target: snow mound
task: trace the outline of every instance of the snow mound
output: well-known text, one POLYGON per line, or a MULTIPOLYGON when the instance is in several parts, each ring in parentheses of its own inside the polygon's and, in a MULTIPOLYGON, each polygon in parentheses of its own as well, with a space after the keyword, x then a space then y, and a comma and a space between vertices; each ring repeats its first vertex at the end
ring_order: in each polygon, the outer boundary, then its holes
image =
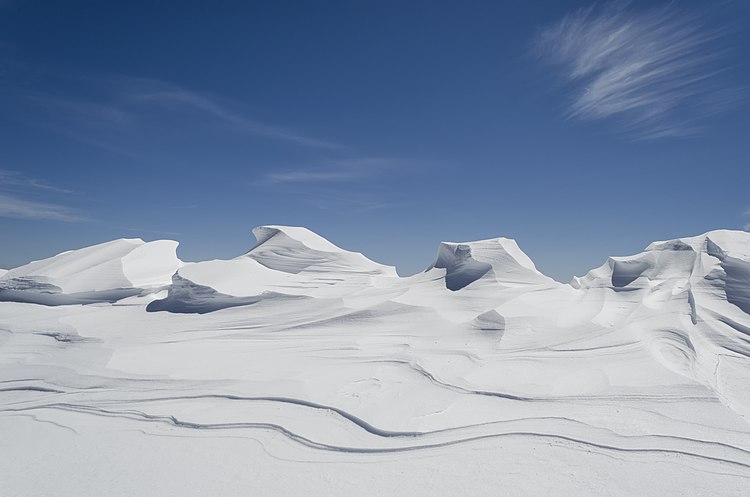
POLYGON ((439 247, 436 261, 428 270, 435 268, 445 270, 445 285, 449 290, 457 291, 482 278, 491 278, 500 283, 507 286, 518 285, 537 284, 550 281, 549 279, 537 270, 530 258, 522 251, 514 240, 505 238, 496 238, 481 241, 460 243, 452 242, 442 242, 439 247))
POLYGON ((183 264, 176 256, 177 242, 165 240, 148 242, 138 239, 121 239, 64 253, 10 270, 0 276, 0 300, 57 305, 98 302, 112 302, 131 296, 158 291, 171 283, 171 276, 183 264))
POLYGON ((750 314, 750 233, 744 232, 734 232, 723 230, 708 233, 706 237, 706 253, 720 261, 721 268, 724 273, 724 291, 727 301, 740 309, 746 314, 750 314))
POLYGON ((265 298, 297 297, 306 296, 329 298, 337 298, 376 286, 380 280, 398 280, 395 268, 373 262, 360 253, 345 251, 306 228, 279 226, 261 226, 252 230, 258 242, 251 250, 242 256, 229 260, 216 260, 187 264, 178 271, 167 298, 154 302, 148 307, 149 311, 164 310, 172 312, 205 312, 255 303, 265 298))
POLYGON ((377 275, 396 276, 395 268, 379 264, 366 258, 363 254, 342 249, 315 233, 303 227, 279 226, 262 226, 252 229, 258 243, 244 256, 256 261, 269 269, 294 274, 305 272, 363 273, 377 275))
POLYGON ((441 244, 431 269, 402 279, 391 269, 339 248, 305 229, 272 226, 255 229, 258 244, 240 258, 181 264, 174 257, 174 241, 151 244, 126 239, 63 254, 0 275, 0 296, 6 300, 100 302, 128 292, 160 292, 111 304, 55 306, 0 301, 0 397, 4 400, 0 478, 8 495, 339 495, 351 494, 354 487, 366 495, 423 495, 428 481, 431 495, 492 495, 498 487, 522 495, 600 495, 649 496, 655 487, 673 495, 745 495, 750 474, 750 361, 750 234, 725 231, 653 243, 639 254, 612 258, 568 286, 545 277, 511 239, 441 244), (87 478, 73 478, 85 467, 87 478))
POLYGON ((489 310, 477 316, 472 322, 474 328, 484 332, 491 332, 501 337, 505 330, 506 323, 504 317, 495 310, 489 310))
POLYGON ((720 394, 724 400, 736 410, 750 416, 750 396, 745 389, 737 389, 738 384, 750 384, 750 368, 737 368, 737 363, 745 362, 750 355, 750 343, 746 340, 750 332, 750 234, 738 231, 719 230, 692 237, 654 242, 639 254, 625 257, 610 257, 602 266, 571 282, 572 286, 585 293, 588 298, 598 296, 603 303, 599 316, 608 316, 609 325, 629 326, 628 320, 637 321, 637 336, 665 367, 708 384, 720 394), (613 299, 612 292, 619 295, 613 299))
POLYGON ((591 271, 582 278, 575 277, 571 283, 575 288, 602 288, 611 287, 617 290, 630 291, 639 289, 660 290, 668 286, 679 294, 679 289, 690 290, 697 286, 699 290, 707 291, 709 286, 724 293, 725 298, 746 313, 750 312, 750 233, 726 230, 716 230, 694 237, 654 242, 647 247, 644 252, 632 256, 608 258, 604 265, 591 271))

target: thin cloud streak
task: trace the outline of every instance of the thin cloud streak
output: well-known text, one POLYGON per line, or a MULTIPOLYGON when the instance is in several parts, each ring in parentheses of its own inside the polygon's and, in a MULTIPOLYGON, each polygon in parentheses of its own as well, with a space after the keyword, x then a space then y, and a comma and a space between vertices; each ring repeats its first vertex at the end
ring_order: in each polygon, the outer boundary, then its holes
POLYGON ((347 192, 343 192, 339 190, 324 189, 311 191, 308 189, 294 193, 297 195, 304 198, 309 205, 321 210, 340 211, 344 209, 350 212, 367 212, 378 210, 401 207, 407 204, 403 202, 399 202, 388 199, 388 193, 383 191, 366 191, 362 190, 347 192))
POLYGON ((651 139, 700 133, 699 121, 713 114, 725 111, 742 98, 742 92, 725 84, 721 77, 725 71, 717 66, 722 54, 714 45, 723 33, 705 29, 697 19, 678 11, 671 6, 639 12, 629 11, 626 4, 617 3, 601 7, 595 6, 579 10, 540 32, 534 41, 534 50, 539 59, 559 69, 563 78, 577 88, 567 110, 567 117, 585 120, 613 119, 618 122, 623 131, 636 138, 651 139))
POLYGON ((61 188, 45 183, 33 178, 26 177, 15 171, 0 169, 0 188, 4 189, 13 188, 25 188, 41 190, 45 190, 53 192, 69 194, 74 193, 72 190, 61 188))
POLYGON ((43 193, 68 194, 74 193, 70 190, 56 187, 33 178, 29 178, 18 172, 4 169, 0 169, 0 217, 4 218, 38 220, 47 220, 65 222, 77 222, 87 220, 74 209, 54 203, 44 202, 28 199, 30 195, 43 193))
POLYGON ((103 123, 109 125, 126 125, 132 123, 134 116, 129 112, 111 103, 99 102, 77 99, 61 97, 48 94, 31 94, 27 97, 33 101, 49 108, 53 109, 58 113, 69 116, 73 115, 78 117, 79 119, 94 123, 103 123))
POLYGON ((217 97, 193 91, 164 82, 144 79, 131 79, 126 81, 129 93, 129 98, 134 101, 159 105, 166 108, 182 107, 202 112, 250 134, 310 147, 325 149, 345 149, 345 146, 332 142, 298 134, 282 127, 260 122, 249 118, 232 109, 232 105, 221 101, 217 97))
POLYGON ((316 149, 336 151, 347 150, 345 145, 305 135, 284 127, 254 120, 238 110, 242 104, 211 94, 198 92, 163 81, 149 79, 121 77, 114 79, 94 79, 95 86, 102 97, 97 99, 83 99, 26 91, 19 93, 26 99, 50 112, 50 117, 43 124, 70 138, 121 154, 135 157, 139 154, 124 149, 122 145, 109 143, 113 140, 119 142, 148 125, 157 130, 164 125, 164 118, 182 117, 190 113, 222 123, 232 131, 316 149), (50 122, 60 123, 55 127, 50 122))
POLYGON ((86 220, 71 209, 60 205, 40 202, 24 199, 14 195, 0 192, 0 217, 18 219, 41 220, 46 220, 66 222, 77 222, 86 220))
POLYGON ((331 183, 354 182, 375 176, 398 166, 401 162, 395 159, 379 158, 357 158, 345 160, 333 160, 323 165, 307 168, 294 169, 285 171, 269 173, 263 177, 263 182, 272 184, 293 183, 331 183))
POLYGON ((318 209, 342 212, 364 212, 397 207, 405 204, 392 200, 393 193, 391 188, 385 187, 378 180, 387 175, 391 175, 411 169, 415 163, 393 158, 361 157, 339 160, 331 160, 308 167, 267 173, 257 185, 274 189, 277 193, 304 199, 306 203, 318 209))

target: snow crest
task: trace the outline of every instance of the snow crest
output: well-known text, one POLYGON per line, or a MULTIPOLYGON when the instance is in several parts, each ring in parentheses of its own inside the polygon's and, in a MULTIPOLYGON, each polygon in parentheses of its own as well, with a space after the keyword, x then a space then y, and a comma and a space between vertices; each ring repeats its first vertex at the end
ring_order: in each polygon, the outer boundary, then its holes
POLYGON ((435 263, 429 268, 445 269, 446 273, 445 277, 446 287, 451 290, 459 290, 480 279, 486 277, 494 278, 497 282, 507 285, 515 285, 536 284, 549 280, 538 271, 529 257, 522 251, 514 240, 505 238, 495 238, 481 241, 460 243, 450 242, 441 242, 435 263))
POLYGON ((176 255, 177 242, 164 240, 147 243, 140 239, 121 239, 89 247, 69 251, 7 271, 0 276, 0 300, 56 305, 102 302, 113 302, 131 296, 156 292, 171 284, 171 277, 182 264, 176 255))
POLYGON ((183 264, 175 256, 176 241, 119 240, 69 252, 0 274, 0 420, 6 457, 0 462, 0 479, 10 495, 350 495, 494 495, 500 487, 515 495, 651 495, 655 488, 668 495, 746 495, 750 463, 750 233, 725 231, 653 243, 639 254, 615 257, 566 285, 542 275, 514 241, 505 238, 440 245, 433 265, 420 274, 399 278, 394 269, 338 247, 305 228, 266 226, 254 229, 258 244, 240 257, 183 264))

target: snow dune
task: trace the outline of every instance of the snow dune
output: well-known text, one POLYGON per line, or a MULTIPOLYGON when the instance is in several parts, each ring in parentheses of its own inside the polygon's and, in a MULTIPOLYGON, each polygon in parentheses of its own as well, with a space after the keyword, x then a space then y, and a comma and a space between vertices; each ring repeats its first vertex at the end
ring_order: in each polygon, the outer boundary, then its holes
POLYGON ((183 264, 176 256, 177 242, 164 240, 147 243, 139 239, 120 239, 86 248, 64 252, 48 259, 33 262, 0 275, 0 300, 55 305, 101 302, 114 302, 130 296, 157 291, 164 288, 170 283, 172 274, 183 264))
POLYGON ((541 274, 526 254, 522 252, 514 240, 503 238, 494 239, 467 243, 456 243, 444 242, 440 244, 437 259, 432 267, 446 270, 445 279, 446 287, 451 290, 459 290, 486 276, 492 277, 506 285, 521 285, 549 280, 541 274))
POLYGON ((305 228, 267 226, 254 229, 258 244, 238 258, 184 264, 175 257, 176 242, 120 240, 69 252, 0 274, 0 426, 5 450, 0 452, 0 480, 8 495, 458 495, 746 495, 750 471, 750 233, 716 230, 699 236, 654 243, 637 255, 613 258, 567 285, 543 276, 512 239, 440 244, 434 263, 423 273, 401 279, 394 269, 338 247, 305 228))

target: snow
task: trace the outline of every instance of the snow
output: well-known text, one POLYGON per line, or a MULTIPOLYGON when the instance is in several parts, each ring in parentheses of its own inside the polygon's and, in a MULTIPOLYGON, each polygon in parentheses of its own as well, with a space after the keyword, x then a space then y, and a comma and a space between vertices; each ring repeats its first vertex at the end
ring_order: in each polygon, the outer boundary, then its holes
POLYGON ((60 304, 112 302, 128 296, 160 289, 168 285, 173 274, 182 264, 176 255, 177 242, 164 240, 147 243, 139 239, 120 239, 90 247, 64 252, 53 257, 12 269, 0 275, 0 300, 11 300, 51 305, 60 304))
POLYGON ((297 227, 264 226, 255 228, 253 232, 257 239, 257 244, 245 256, 271 269, 294 274, 307 271, 334 273, 366 273, 396 276, 396 272, 394 268, 375 263, 361 254, 344 250, 305 228, 297 227))
POLYGON ((479 279, 488 276, 505 285, 536 283, 549 279, 536 270, 535 266, 526 254, 522 252, 514 240, 503 238, 497 238, 478 242, 462 243, 443 242, 440 245, 436 261, 432 267, 446 270, 445 279, 446 287, 451 290, 458 290, 465 287, 479 279))
POLYGON ((304 228, 269 226, 254 229, 258 243, 247 253, 234 259, 182 264, 175 256, 176 241, 119 240, 69 252, 0 274, 0 434, 0 483, 7 495, 520 495, 745 495, 750 469, 750 234, 725 230, 650 244, 641 254, 615 257, 566 285, 542 275, 513 239, 440 244, 435 262, 424 273, 402 278, 393 269, 347 251, 304 228))

